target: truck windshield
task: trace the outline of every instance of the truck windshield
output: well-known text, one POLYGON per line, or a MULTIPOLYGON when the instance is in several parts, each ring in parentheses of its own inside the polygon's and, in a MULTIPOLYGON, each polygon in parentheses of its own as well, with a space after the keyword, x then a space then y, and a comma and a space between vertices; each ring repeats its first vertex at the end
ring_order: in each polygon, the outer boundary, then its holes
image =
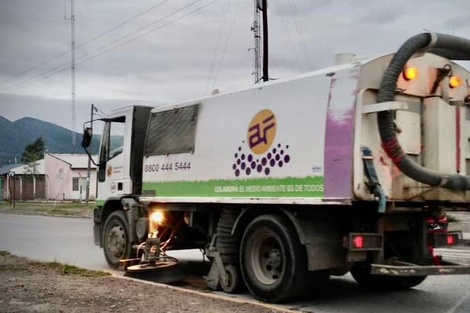
POLYGON ((101 148, 100 156, 100 160, 105 162, 113 158, 122 153, 124 140, 124 135, 125 117, 120 117, 109 121, 106 123, 103 135, 103 140, 101 148))

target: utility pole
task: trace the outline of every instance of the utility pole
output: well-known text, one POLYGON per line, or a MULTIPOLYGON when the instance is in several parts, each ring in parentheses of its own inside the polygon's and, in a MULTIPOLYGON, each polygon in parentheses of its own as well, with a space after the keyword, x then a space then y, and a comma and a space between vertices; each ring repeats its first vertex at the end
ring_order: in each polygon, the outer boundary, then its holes
MULTIPOLYGON (((86 203, 88 206, 89 200, 90 186, 91 166, 91 159, 92 158, 88 157, 87 177, 86 190, 86 203)), ((91 114, 90 121, 91 119, 90 126, 92 130, 93 128, 93 116, 96 109, 94 106, 94 104, 91 104, 91 114)), ((92 141, 90 141, 89 150, 91 153, 92 155, 92 141)))
POLYGON ((254 80, 255 84, 259 82, 260 81, 261 61, 260 63, 261 58, 260 53, 260 41, 261 37, 260 32, 260 27, 259 23, 260 17, 259 0, 254 0, 254 20, 253 25, 251 29, 253 31, 254 35, 254 40, 255 46, 253 50, 254 50, 254 61, 255 69, 254 74, 255 78, 254 80))
POLYGON ((72 113, 72 145, 73 153, 77 152, 76 151, 76 132, 75 134, 76 126, 76 102, 75 79, 75 15, 74 0, 71 0, 71 14, 69 19, 65 14, 64 18, 71 21, 71 91, 72 113))
POLYGON ((8 180, 9 178, 8 184, 9 190, 10 204, 14 203, 13 204, 13 208, 15 208, 16 198, 16 180, 15 173, 14 171, 10 171, 8 175, 8 180), (11 197, 11 181, 13 178, 13 200, 11 197))
POLYGON ((262 34, 263 42, 263 75, 262 77, 263 81, 269 81, 269 75, 268 70, 269 64, 268 59, 269 55, 268 50, 268 28, 267 5, 267 0, 257 0, 257 9, 261 11, 262 13, 262 20, 263 36, 262 34))

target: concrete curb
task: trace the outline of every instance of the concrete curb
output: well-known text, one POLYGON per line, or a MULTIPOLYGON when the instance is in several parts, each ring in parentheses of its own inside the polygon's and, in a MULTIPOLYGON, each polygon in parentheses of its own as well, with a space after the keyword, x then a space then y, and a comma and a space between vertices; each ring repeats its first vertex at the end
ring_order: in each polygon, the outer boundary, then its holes
POLYGON ((274 305, 266 303, 260 302, 250 299, 236 298, 226 294, 220 294, 209 291, 200 291, 191 289, 187 289, 180 287, 158 283, 142 280, 136 279, 131 277, 123 276, 112 274, 112 277, 128 280, 149 285, 152 285, 167 289, 175 290, 217 300, 228 301, 240 304, 245 304, 257 306, 265 308, 274 311, 272 312, 295 313, 299 313, 298 309, 293 310, 285 308, 279 306, 283 304, 278 305, 274 305))

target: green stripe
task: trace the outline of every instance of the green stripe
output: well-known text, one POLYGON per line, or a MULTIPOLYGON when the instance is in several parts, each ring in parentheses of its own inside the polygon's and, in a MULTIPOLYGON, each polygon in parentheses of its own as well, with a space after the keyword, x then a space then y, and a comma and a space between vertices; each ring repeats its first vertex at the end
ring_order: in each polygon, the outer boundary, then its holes
POLYGON ((312 176, 303 178, 271 178, 228 180, 188 181, 164 182, 159 183, 151 182, 144 182, 143 185, 144 194, 152 193, 159 197, 311 197, 323 197, 323 187, 324 179, 320 176, 312 176))

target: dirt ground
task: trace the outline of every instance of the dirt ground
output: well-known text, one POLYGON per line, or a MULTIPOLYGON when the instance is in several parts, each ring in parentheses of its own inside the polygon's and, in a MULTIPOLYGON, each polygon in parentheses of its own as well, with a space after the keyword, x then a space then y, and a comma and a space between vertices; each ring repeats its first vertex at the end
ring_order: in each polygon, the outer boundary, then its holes
POLYGON ((231 301, 212 294, 202 294, 159 285, 152 285, 110 276, 103 276, 103 272, 87 271, 75 268, 76 272, 57 264, 36 262, 1 252, 0 257, 0 312, 84 312, 88 313, 103 312, 193 312, 228 312, 232 313, 243 312, 265 313, 270 312, 283 312, 268 305, 259 305, 238 300, 231 301))
MULTIPOLYGON (((162 285, 156 285, 109 276, 102 276, 103 272, 97 272, 80 269, 76 269, 76 273, 71 273, 69 268, 64 269, 62 264, 41 263, 12 255, 4 251, 0 251, 0 312, 84 312, 88 313, 103 312, 163 312, 167 313, 188 312, 228 312, 232 313, 245 312, 263 313, 272 312, 285 312, 289 311, 276 308, 270 305, 219 296, 213 293, 208 293, 194 291, 162 285)), ((92 206, 77 205, 73 204, 55 205, 48 203, 17 203, 15 209, 8 203, 1 203, 0 208, 0 213, 27 215, 31 214, 36 215, 57 216, 79 218, 92 218, 92 206)))

